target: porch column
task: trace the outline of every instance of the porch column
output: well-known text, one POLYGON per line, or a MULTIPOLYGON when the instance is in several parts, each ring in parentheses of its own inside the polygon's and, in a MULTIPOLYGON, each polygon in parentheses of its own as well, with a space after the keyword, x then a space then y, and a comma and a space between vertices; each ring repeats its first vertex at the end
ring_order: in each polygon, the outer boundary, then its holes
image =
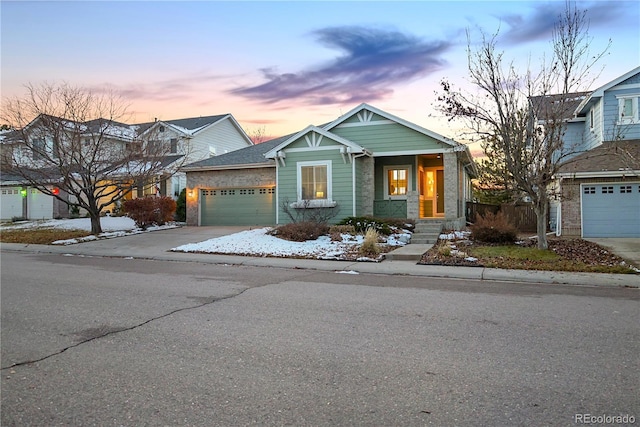
POLYGON ((374 201, 375 195, 374 182, 374 177, 375 173, 374 169, 374 157, 365 156, 359 159, 361 162, 361 190, 360 188, 361 206, 362 212, 358 212, 357 215, 373 216, 374 212, 374 201))
POLYGON ((458 191, 458 167, 457 154, 454 152, 445 152, 443 156, 444 174, 444 207, 445 219, 455 220, 460 216, 458 210, 458 200, 459 196, 458 191))

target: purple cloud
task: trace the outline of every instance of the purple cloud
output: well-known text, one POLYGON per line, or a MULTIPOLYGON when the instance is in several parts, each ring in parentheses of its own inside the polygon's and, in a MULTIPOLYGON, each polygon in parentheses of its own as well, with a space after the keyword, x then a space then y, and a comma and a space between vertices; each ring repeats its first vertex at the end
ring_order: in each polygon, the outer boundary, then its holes
MULTIPOLYGON (((516 14, 507 14, 496 17, 508 25, 509 29, 502 34, 502 38, 509 43, 515 44, 540 40, 550 40, 552 36, 552 31, 560 16, 565 14, 566 2, 536 2, 534 8, 533 13, 527 16, 516 14)), ((610 27, 615 20, 623 16, 624 11, 628 11, 629 2, 614 1, 600 2, 589 4, 582 3, 571 5, 579 11, 586 10, 586 19, 591 27, 610 27)))
POLYGON ((343 53, 330 62, 312 69, 291 73, 279 73, 270 67, 260 70, 267 82, 254 86, 237 88, 229 91, 233 94, 270 103, 294 99, 310 105, 349 104, 374 101, 387 97, 393 92, 392 87, 397 84, 402 84, 430 74, 444 67, 446 63, 442 56, 453 44, 445 41, 426 42, 416 37, 395 31, 353 26, 323 28, 313 32, 319 42, 325 46, 338 50, 343 53))

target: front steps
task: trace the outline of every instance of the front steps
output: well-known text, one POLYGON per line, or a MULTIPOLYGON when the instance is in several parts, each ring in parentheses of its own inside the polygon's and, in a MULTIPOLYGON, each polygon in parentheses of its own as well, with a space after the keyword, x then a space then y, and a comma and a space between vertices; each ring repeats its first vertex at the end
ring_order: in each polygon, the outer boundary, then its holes
POLYGON ((411 244, 435 244, 443 228, 444 220, 418 220, 416 222, 414 232, 411 239, 411 244))
POLYGON ((385 259, 396 261, 413 261, 418 262, 426 251, 430 249, 437 240, 443 228, 444 220, 417 220, 414 231, 409 244, 385 254, 385 259))

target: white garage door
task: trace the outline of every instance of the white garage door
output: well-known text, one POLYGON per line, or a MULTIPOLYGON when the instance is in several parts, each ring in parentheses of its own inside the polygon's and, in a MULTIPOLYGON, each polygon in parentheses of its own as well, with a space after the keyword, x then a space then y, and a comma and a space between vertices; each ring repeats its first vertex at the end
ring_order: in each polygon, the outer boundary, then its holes
POLYGON ((0 191, 0 207, 1 213, 0 215, 2 220, 8 220, 15 218, 23 217, 23 198, 20 192, 21 188, 19 187, 3 187, 0 191))
POLYGON ((51 219, 53 216, 53 197, 45 194, 34 188, 30 188, 28 191, 28 218, 33 220, 44 219, 51 219))
POLYGON ((581 193, 582 197, 582 229, 583 237, 640 237, 640 182, 628 183, 583 184, 581 193))

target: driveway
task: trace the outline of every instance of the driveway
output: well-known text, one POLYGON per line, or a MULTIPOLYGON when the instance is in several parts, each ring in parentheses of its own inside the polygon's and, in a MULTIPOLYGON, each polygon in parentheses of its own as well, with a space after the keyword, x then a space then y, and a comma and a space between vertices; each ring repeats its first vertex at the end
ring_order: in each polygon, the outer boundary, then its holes
POLYGON ((587 238, 586 240, 596 243, 601 246, 605 247, 615 254, 623 258, 638 268, 640 268, 640 238, 587 238))

